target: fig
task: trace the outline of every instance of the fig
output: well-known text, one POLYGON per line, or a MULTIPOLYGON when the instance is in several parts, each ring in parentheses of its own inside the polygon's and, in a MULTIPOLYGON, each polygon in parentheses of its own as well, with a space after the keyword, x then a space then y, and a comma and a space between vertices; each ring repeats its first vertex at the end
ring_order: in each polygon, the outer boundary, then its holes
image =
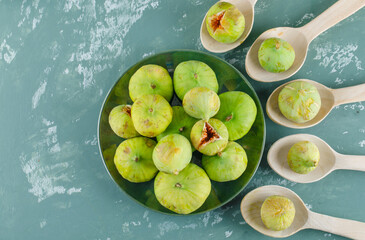
POLYGON ((237 7, 227 2, 218 2, 211 7, 208 12, 206 16, 206 26, 209 33, 212 38, 219 42, 226 43, 232 43, 236 41, 243 33, 245 29, 245 19, 243 14, 239 11, 237 7))
POLYGON ((317 147, 314 143, 307 141, 302 141, 295 143, 290 149, 287 156, 287 159, 289 167, 295 172, 302 174, 306 174, 312 171, 316 168, 318 164, 320 159, 320 155, 319 151, 317 147))
POLYGON ((281 112, 287 119, 297 123, 303 123, 312 120, 318 113, 320 109, 321 105, 321 98, 319 93, 316 87, 308 82, 300 81, 296 81, 286 85, 280 92, 278 98, 278 102, 279 108, 281 112))
POLYGON ((277 195, 273 195, 267 198, 266 198, 261 207, 261 218, 265 226, 270 229, 276 231, 280 231, 285 229, 289 227, 292 223, 294 219, 295 215, 295 207, 292 201, 286 197, 277 195))
POLYGON ((181 135, 186 137, 186 138, 190 139, 190 133, 193 126, 196 122, 197 120, 194 118, 188 115, 181 106, 172 106, 173 114, 172 120, 170 124, 165 131, 157 136, 157 141, 159 141, 164 137, 171 134, 181 134, 181 135))
POLYGON ((286 41, 282 39, 278 38, 270 38, 265 40, 264 40, 260 46, 258 53, 258 58, 260 64, 266 71, 276 73, 283 72, 289 69, 293 65, 295 57, 295 52, 292 46, 286 41))
POLYGON ((156 197, 160 204, 172 211, 181 214, 188 214, 198 209, 205 202, 211 191, 211 183, 209 178, 203 169, 192 163, 190 163, 177 175, 160 172, 157 175, 154 182, 154 189, 156 197))
POLYGON ((151 94, 147 95, 144 95, 136 100, 132 106, 131 115, 135 128, 137 132, 144 136, 149 137, 154 137, 162 133, 168 126, 172 120, 172 109, 170 105, 165 98, 159 95, 155 94, 151 94))
POLYGON ((185 94, 191 89, 197 87, 204 87, 208 88, 217 93, 219 87, 216 75, 212 69, 205 63, 198 61, 193 60, 189 61, 181 62, 176 68, 174 72, 173 79, 173 83, 175 91, 178 97, 183 100, 185 94))
POLYGON ((236 140, 242 138, 251 128, 256 118, 257 110, 254 100, 247 94, 243 92, 237 91, 229 91, 231 92, 226 92, 219 95, 221 106, 218 112, 214 117, 220 120, 224 123, 228 130, 229 134, 229 140, 236 140))
POLYGON ((172 80, 167 70, 159 65, 149 64, 150 65, 145 65, 140 68, 134 73, 130 79, 129 84, 129 95, 133 102, 137 100, 140 97, 147 94, 157 94, 162 96, 168 101, 172 100, 173 92, 173 87, 172 80))
POLYGON ((164 137, 159 141, 153 151, 153 161, 158 170, 168 173, 171 173, 176 175, 188 165, 192 157, 192 151, 191 146, 189 140, 185 137, 179 134, 172 134, 164 137))
POLYGON ((133 122, 131 118, 131 106, 129 105, 121 105, 114 107, 111 111, 109 115, 109 124, 111 128, 114 132, 117 135, 123 138, 130 138, 134 137, 139 136, 139 134, 135 129, 133 122))
POLYGON ((192 117, 200 119, 207 120, 215 115, 218 111, 220 107, 220 100, 217 94, 213 91, 205 87, 197 87, 188 91, 185 95, 183 101, 183 107, 186 113, 192 117))
POLYGON ((219 120, 212 118, 207 121, 201 120, 196 123, 193 127, 191 133, 191 141, 194 147, 200 152, 205 155, 212 156, 224 150, 228 143, 228 139, 229 135, 226 126, 219 120))
POLYGON ((225 182, 235 180, 241 176, 246 169, 247 165, 247 156, 245 151, 242 146, 235 142, 229 142, 224 150, 220 152, 213 156, 209 156, 203 155, 202 160, 202 165, 211 180, 219 182, 225 182))
POLYGON ((124 141, 119 145, 116 151, 114 158, 114 163, 118 171, 122 177, 131 182, 137 183, 141 182, 145 182, 151 180, 155 176, 158 171, 153 162, 152 155, 154 147, 155 149, 156 143, 154 140, 144 137, 135 137, 124 141))

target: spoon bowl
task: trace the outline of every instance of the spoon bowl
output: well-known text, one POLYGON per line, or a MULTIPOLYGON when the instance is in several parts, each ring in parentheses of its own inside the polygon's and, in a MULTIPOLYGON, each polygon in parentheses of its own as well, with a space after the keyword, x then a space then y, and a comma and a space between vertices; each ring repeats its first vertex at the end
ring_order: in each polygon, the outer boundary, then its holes
POLYGON ((266 31, 259 36, 252 45, 247 54, 245 62, 246 70, 249 76, 254 79, 258 81, 265 82, 269 82, 282 80, 288 78, 294 74, 300 69, 304 62, 306 58, 307 54, 307 49, 310 43, 302 30, 297 28, 282 27, 271 29, 266 31), (295 59, 293 65, 286 71, 278 73, 274 73, 264 70, 261 66, 259 62, 258 56, 258 52, 262 42, 269 38, 280 38, 288 42, 293 48, 295 52, 295 59))
POLYGON ((253 228, 257 231, 263 234, 271 237, 282 238, 290 236, 299 231, 304 227, 308 219, 308 210, 305 205, 301 199, 297 194, 290 190, 286 188, 278 186, 272 185, 260 187, 246 194, 241 203, 241 213, 245 221, 253 228), (261 219, 261 206, 266 198, 273 195, 280 195, 289 198, 293 203, 296 211, 294 220, 292 224, 287 229, 280 231, 274 231, 267 228, 263 223, 261 219))
POLYGON ((242 44, 251 32, 254 20, 254 6, 257 0, 224 0, 224 2, 228 2, 236 6, 239 10, 244 16, 245 20, 245 28, 243 34, 235 42, 231 43, 222 43, 217 41, 210 36, 206 26, 206 14, 201 24, 200 37, 203 47, 207 50, 211 52, 217 53, 221 53, 226 52, 237 47, 242 44))
POLYGON ((336 159, 335 151, 323 140, 313 135, 305 134, 295 134, 280 139, 273 144, 268 152, 267 159, 270 166, 276 173, 285 178, 291 181, 301 183, 308 183, 318 181, 326 176, 335 169, 336 159), (293 145, 300 141, 309 141, 313 143, 317 146, 320 154, 320 160, 317 167, 312 171, 306 174, 300 174, 293 171, 289 166, 287 162, 287 156, 290 149, 293 145))
POLYGON ((275 89, 269 97, 266 105, 266 109, 267 113, 271 120, 280 125, 285 126, 290 128, 301 129, 311 127, 321 122, 329 113, 335 105, 335 97, 332 90, 321 84, 314 81, 309 80, 305 79, 297 79, 299 80, 294 80, 284 84, 275 89), (311 120, 307 122, 303 123, 296 123, 289 120, 282 114, 279 108, 278 101, 278 97, 280 92, 285 86, 289 84, 298 81, 302 81, 307 82, 315 86, 320 94, 321 100, 321 107, 317 115, 311 120))

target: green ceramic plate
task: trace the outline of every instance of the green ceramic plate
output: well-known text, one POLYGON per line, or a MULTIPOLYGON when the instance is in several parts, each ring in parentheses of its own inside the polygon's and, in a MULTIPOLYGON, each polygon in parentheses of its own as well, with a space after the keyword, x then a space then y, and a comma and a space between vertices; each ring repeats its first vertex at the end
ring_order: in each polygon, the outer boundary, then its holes
MULTIPOLYGON (((258 98, 254 90, 250 84, 240 72, 227 62, 217 57, 202 52, 187 50, 176 50, 157 54, 144 59, 134 65, 126 71, 110 90, 104 102, 100 113, 98 127, 98 138, 99 148, 102 158, 107 170, 112 178, 121 189, 134 200, 146 207, 164 213, 175 214, 159 204, 154 194, 153 185, 153 180, 145 183, 132 183, 122 178, 119 174, 114 164, 113 160, 115 151, 118 145, 124 140, 113 133, 108 123, 108 115, 112 108, 119 104, 133 103, 129 97, 128 90, 128 85, 130 77, 142 66, 148 64, 157 64, 167 69, 172 76, 175 67, 181 62, 191 60, 196 60, 204 62, 210 66, 216 73, 219 84, 219 93, 235 90, 242 91, 250 95, 256 103, 258 110, 257 117, 249 133, 241 139, 236 141, 244 147, 248 156, 248 163, 247 168, 243 175, 237 180, 224 183, 220 183, 212 181, 212 190, 210 195, 204 204, 192 214, 202 213, 219 207, 230 201, 241 192, 253 176, 260 163, 263 151, 265 139, 265 126, 263 110, 258 98)), ((201 154, 196 151, 193 154, 193 162, 201 166, 201 154)), ((181 103, 175 95, 171 103, 173 105, 181 105, 181 103)))

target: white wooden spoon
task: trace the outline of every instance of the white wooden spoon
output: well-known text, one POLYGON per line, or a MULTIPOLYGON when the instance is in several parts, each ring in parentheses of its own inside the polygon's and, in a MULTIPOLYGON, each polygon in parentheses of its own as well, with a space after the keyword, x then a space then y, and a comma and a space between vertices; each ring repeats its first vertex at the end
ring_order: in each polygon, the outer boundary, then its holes
POLYGON ((217 41, 210 36, 207 30, 206 25, 206 14, 202 22, 200 33, 200 37, 203 47, 207 50, 211 52, 220 53, 226 52, 237 47, 244 42, 244 41, 250 33, 253 25, 254 19, 254 6, 257 0, 221 0, 230 3, 236 6, 244 16, 245 20, 245 28, 243 33, 239 39, 232 43, 222 43, 217 41))
POLYGON ((305 60, 310 42, 320 34, 342 20, 348 17, 360 9, 365 5, 365 0, 339 0, 316 18, 304 26, 299 28, 281 27, 268 30, 260 35, 253 44, 247 54, 245 62, 246 70, 249 76, 255 80, 265 82, 270 82, 282 80, 288 78, 297 72, 302 66, 305 60), (295 60, 291 68, 284 72, 278 73, 272 73, 263 69, 259 63, 258 58, 258 51, 262 42, 266 39, 274 37, 282 38, 291 44, 295 51, 295 60))
POLYGON ((321 122, 330 112, 333 108, 339 105, 348 103, 365 101, 365 84, 362 84, 350 87, 343 88, 337 89, 332 89, 314 81, 309 80, 305 79, 297 79, 284 84, 275 89, 269 97, 266 106, 266 111, 268 115, 271 120, 278 124, 286 127, 298 129, 302 129, 314 126, 321 122), (310 83, 316 87, 321 97, 321 107, 317 115, 311 120, 307 122, 303 123, 296 123, 289 120, 281 113, 279 108, 278 101, 278 97, 280 92, 286 85, 296 81, 304 81, 310 83))
POLYGON ((241 213, 246 222, 253 228, 264 235, 277 238, 282 238, 290 236, 303 229, 315 229, 354 239, 365 239, 365 223, 357 221, 333 217, 316 213, 308 210, 301 198, 294 192, 284 187, 272 185, 265 186, 260 187, 246 194, 241 203, 241 213), (294 204, 296 212, 295 215, 294 220, 290 227, 282 231, 274 231, 266 228, 261 219, 260 211, 261 206, 265 199, 272 195, 280 195, 289 198, 294 204))
POLYGON ((282 177, 294 182, 303 183, 309 183, 317 181, 323 178, 333 171, 340 169, 363 171, 365 171, 365 156, 355 155, 345 155, 338 153, 334 150, 323 140, 313 135, 307 134, 295 134, 280 139, 271 146, 267 156, 267 160, 271 168, 282 177), (320 153, 320 159, 317 167, 312 171, 307 174, 300 174, 291 170, 287 162, 287 156, 290 148, 299 141, 310 141, 316 145, 320 153))

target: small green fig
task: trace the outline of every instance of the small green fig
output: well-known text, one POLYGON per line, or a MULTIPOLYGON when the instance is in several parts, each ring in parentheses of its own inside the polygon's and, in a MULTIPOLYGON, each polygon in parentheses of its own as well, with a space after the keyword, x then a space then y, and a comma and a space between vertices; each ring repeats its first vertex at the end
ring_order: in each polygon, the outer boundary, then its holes
POLYGON ((258 54, 259 62, 262 67, 267 71, 275 73, 283 72, 289 69, 293 65, 295 58, 295 52, 292 46, 286 41, 282 39, 278 38, 270 38, 263 41, 259 49, 258 54))
POLYGON ((220 100, 217 94, 213 91, 207 88, 203 87, 197 87, 188 91, 185 95, 183 101, 183 107, 186 113, 192 117, 200 119, 207 120, 215 115, 218 111, 220 107, 220 100))
POLYGON ((190 139, 190 136, 191 130, 193 126, 197 121, 196 119, 188 115, 184 110, 182 106, 172 106, 173 114, 172 120, 170 124, 165 131, 156 137, 158 142, 159 141, 164 137, 171 134, 180 134, 185 137, 189 139, 190 139))
POLYGON ((312 171, 316 168, 318 164, 320 159, 320 155, 319 151, 317 147, 314 143, 307 141, 302 141, 295 143, 290 149, 288 153, 287 159, 289 167, 294 171, 301 174, 306 174, 312 171))
POLYGON ((278 98, 278 102, 279 108, 281 112, 287 119, 297 123, 304 123, 309 121, 313 119, 318 113, 320 109, 321 105, 321 98, 319 93, 316 87, 310 83, 302 81, 296 81, 286 85, 280 92, 278 98))
POLYGON ((211 192, 211 183, 209 178, 203 169, 192 163, 191 163, 177 175, 160 172, 156 176, 154 184, 154 189, 156 197, 160 204, 174 212, 181 214, 188 214, 196 210, 201 207, 211 192))
POLYGON ((162 133, 168 126, 172 120, 172 109, 170 105, 165 98, 159 95, 144 95, 137 99, 132 106, 131 115, 135 128, 137 132, 144 136, 149 137, 154 137, 162 133))
POLYGON ((254 100, 247 94, 243 92, 237 91, 229 91, 231 92, 226 92, 219 95, 221 105, 218 113, 214 117, 222 121, 226 126, 228 130, 229 134, 229 140, 236 140, 242 138, 251 128, 256 118, 257 110, 254 100))
POLYGON ((246 169, 247 165, 247 156, 245 151, 242 146, 235 142, 229 142, 224 150, 220 152, 213 156, 209 156, 203 155, 202 160, 202 165, 208 175, 210 179, 219 182, 225 182, 235 180, 241 176, 246 169))
POLYGON ((190 60, 192 61, 187 61, 179 63, 174 72, 173 81, 174 89, 178 97, 182 100, 187 92, 193 88, 198 87, 204 87, 208 88, 217 93, 219 87, 216 75, 212 69, 205 63, 200 61, 190 60))
POLYGON ((109 124, 114 133, 123 138, 130 138, 134 137, 139 136, 139 134, 135 129, 133 122, 131 118, 131 106, 129 105, 121 105, 114 107, 111 111, 109 115, 109 124))
POLYGON ((206 26, 209 33, 212 38, 219 42, 226 43, 232 43, 236 41, 243 33, 245 29, 245 19, 242 13, 238 9, 238 8, 230 3, 226 2, 218 2, 211 7, 208 12, 206 16, 206 26))
POLYGON ((295 207, 292 201, 286 197, 282 196, 274 195, 265 199, 265 200, 261 207, 261 218, 265 226, 270 229, 276 231, 280 231, 285 229, 289 227, 292 223, 294 219, 295 215, 295 207))
POLYGON ((191 141, 194 147, 200 152, 205 155, 212 156, 224 150, 228 143, 229 134, 227 129, 225 125, 219 120, 212 118, 207 121, 201 120, 196 123, 193 127, 191 133, 191 141))
POLYGON ((145 65, 140 68, 134 73, 130 79, 129 86, 129 95, 133 102, 135 101, 140 97, 147 94, 157 94, 162 96, 168 101, 172 100, 173 93, 173 86, 171 77, 166 69, 158 65, 148 64, 150 65, 145 65))
POLYGON ((145 182, 151 180, 155 176, 158 171, 153 162, 152 157, 153 150, 157 143, 153 140, 145 137, 135 137, 124 141, 119 145, 116 151, 114 158, 114 163, 117 169, 121 176, 131 182, 139 183, 140 182, 145 182))
POLYGON ((185 137, 179 134, 173 134, 165 136, 161 139, 156 146, 153 151, 153 161, 156 167, 161 171, 177 175, 182 170, 190 163, 192 156, 192 151, 191 146, 189 140, 185 137))

